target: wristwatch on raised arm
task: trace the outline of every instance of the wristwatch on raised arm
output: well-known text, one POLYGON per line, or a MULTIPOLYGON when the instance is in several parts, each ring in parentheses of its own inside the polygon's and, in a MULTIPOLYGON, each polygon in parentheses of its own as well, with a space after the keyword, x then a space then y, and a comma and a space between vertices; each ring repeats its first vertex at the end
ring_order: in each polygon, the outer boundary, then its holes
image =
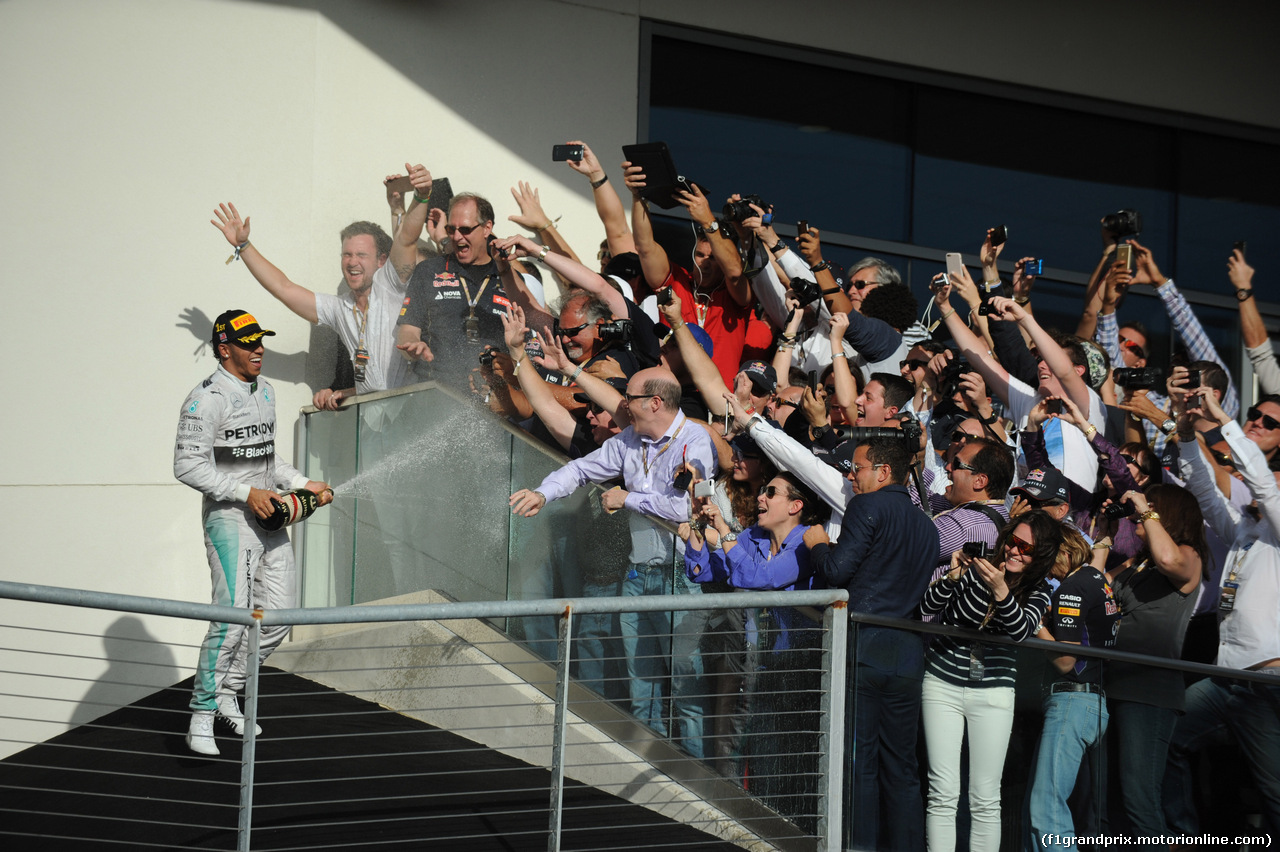
POLYGON ((1166 418, 1160 425, 1159 430, 1167 436, 1172 435, 1176 429, 1176 421, 1171 418, 1166 418))

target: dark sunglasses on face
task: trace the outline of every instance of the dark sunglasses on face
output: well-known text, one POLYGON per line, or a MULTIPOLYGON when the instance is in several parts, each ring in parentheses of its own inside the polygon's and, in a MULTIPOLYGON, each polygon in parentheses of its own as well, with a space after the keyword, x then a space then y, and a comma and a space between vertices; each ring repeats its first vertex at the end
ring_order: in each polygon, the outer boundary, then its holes
POLYGON ((1233 457, 1230 454, 1211 449, 1210 452, 1215 461, 1219 466, 1226 467, 1235 468, 1233 457))
POLYGON ((589 326, 590 322, 575 327, 569 328, 561 327, 558 320, 554 324, 554 332, 557 337, 566 337, 571 338, 576 336, 589 326))
POLYGON ((1035 544, 1024 541, 1017 536, 1011 534, 1005 545, 1007 549, 1023 556, 1031 556, 1035 544))
POLYGON ((452 236, 456 233, 460 233, 464 236, 468 236, 477 229, 483 227, 482 223, 470 226, 457 226, 449 224, 445 226, 446 235, 452 236))
POLYGON ((962 443, 977 436, 970 435, 960 430, 956 430, 952 434, 950 439, 951 443, 962 443))
POLYGON ((900 362, 900 368, 906 368, 911 371, 924 368, 928 362, 920 359, 908 359, 900 362))
POLYGON ((1263 414, 1258 407, 1251 407, 1247 412, 1247 421, 1250 422, 1260 420, 1263 427, 1269 430, 1273 430, 1280 429, 1280 422, 1268 415, 1263 414))
POLYGON ((766 497, 768 499, 773 499, 780 494, 786 498, 787 494, 776 486, 772 485, 765 485, 760 488, 758 495, 766 497))
POLYGON ((958 455, 951 460, 951 466, 953 470, 963 470, 972 472, 976 470, 974 467, 960 460, 958 455))
POLYGON ((597 415, 602 414, 603 410, 600 406, 593 402, 588 403, 588 410, 592 415, 597 415))
POLYGON ((1121 453, 1120 456, 1127 464, 1133 465, 1140 468, 1141 466, 1139 463, 1138 459, 1133 456, 1127 454, 1121 453))
POLYGON ((856 279, 850 280, 850 287, 861 291, 868 287, 877 285, 879 281, 861 281, 856 279))

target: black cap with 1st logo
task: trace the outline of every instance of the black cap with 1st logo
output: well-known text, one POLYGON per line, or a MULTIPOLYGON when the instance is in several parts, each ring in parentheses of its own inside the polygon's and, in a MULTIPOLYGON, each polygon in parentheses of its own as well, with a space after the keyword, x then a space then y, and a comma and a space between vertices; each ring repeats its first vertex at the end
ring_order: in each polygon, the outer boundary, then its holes
POLYGON ((226 310, 214 321, 211 340, 214 346, 224 343, 246 346, 255 345, 261 337, 268 335, 275 336, 275 331, 263 329, 254 317, 245 310, 226 310))

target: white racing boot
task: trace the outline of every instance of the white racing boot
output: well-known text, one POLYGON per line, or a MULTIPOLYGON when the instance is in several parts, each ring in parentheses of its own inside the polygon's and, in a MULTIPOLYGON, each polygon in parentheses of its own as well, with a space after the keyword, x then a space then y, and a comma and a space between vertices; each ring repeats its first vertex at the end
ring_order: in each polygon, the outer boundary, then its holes
MULTIPOLYGON (((218 693, 216 699, 217 715, 229 724, 236 735, 244 736, 245 726, 245 718, 240 708, 238 698, 233 693, 218 693)), ((255 724, 255 735, 261 735, 262 731, 261 727, 255 724)))
POLYGON ((213 735, 214 719, 214 713, 210 711, 196 711, 192 714, 185 742, 192 751, 202 755, 215 756, 220 754, 213 735))

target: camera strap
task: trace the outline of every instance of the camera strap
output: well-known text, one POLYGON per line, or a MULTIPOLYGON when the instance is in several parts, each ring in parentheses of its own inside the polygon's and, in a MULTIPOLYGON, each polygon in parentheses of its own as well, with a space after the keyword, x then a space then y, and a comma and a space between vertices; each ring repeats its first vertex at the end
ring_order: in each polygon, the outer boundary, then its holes
POLYGON ((978 501, 972 501, 962 505, 960 508, 972 509, 983 514, 996 526, 997 530, 1001 529, 1006 522, 1004 518, 993 508, 990 506, 978 501))

